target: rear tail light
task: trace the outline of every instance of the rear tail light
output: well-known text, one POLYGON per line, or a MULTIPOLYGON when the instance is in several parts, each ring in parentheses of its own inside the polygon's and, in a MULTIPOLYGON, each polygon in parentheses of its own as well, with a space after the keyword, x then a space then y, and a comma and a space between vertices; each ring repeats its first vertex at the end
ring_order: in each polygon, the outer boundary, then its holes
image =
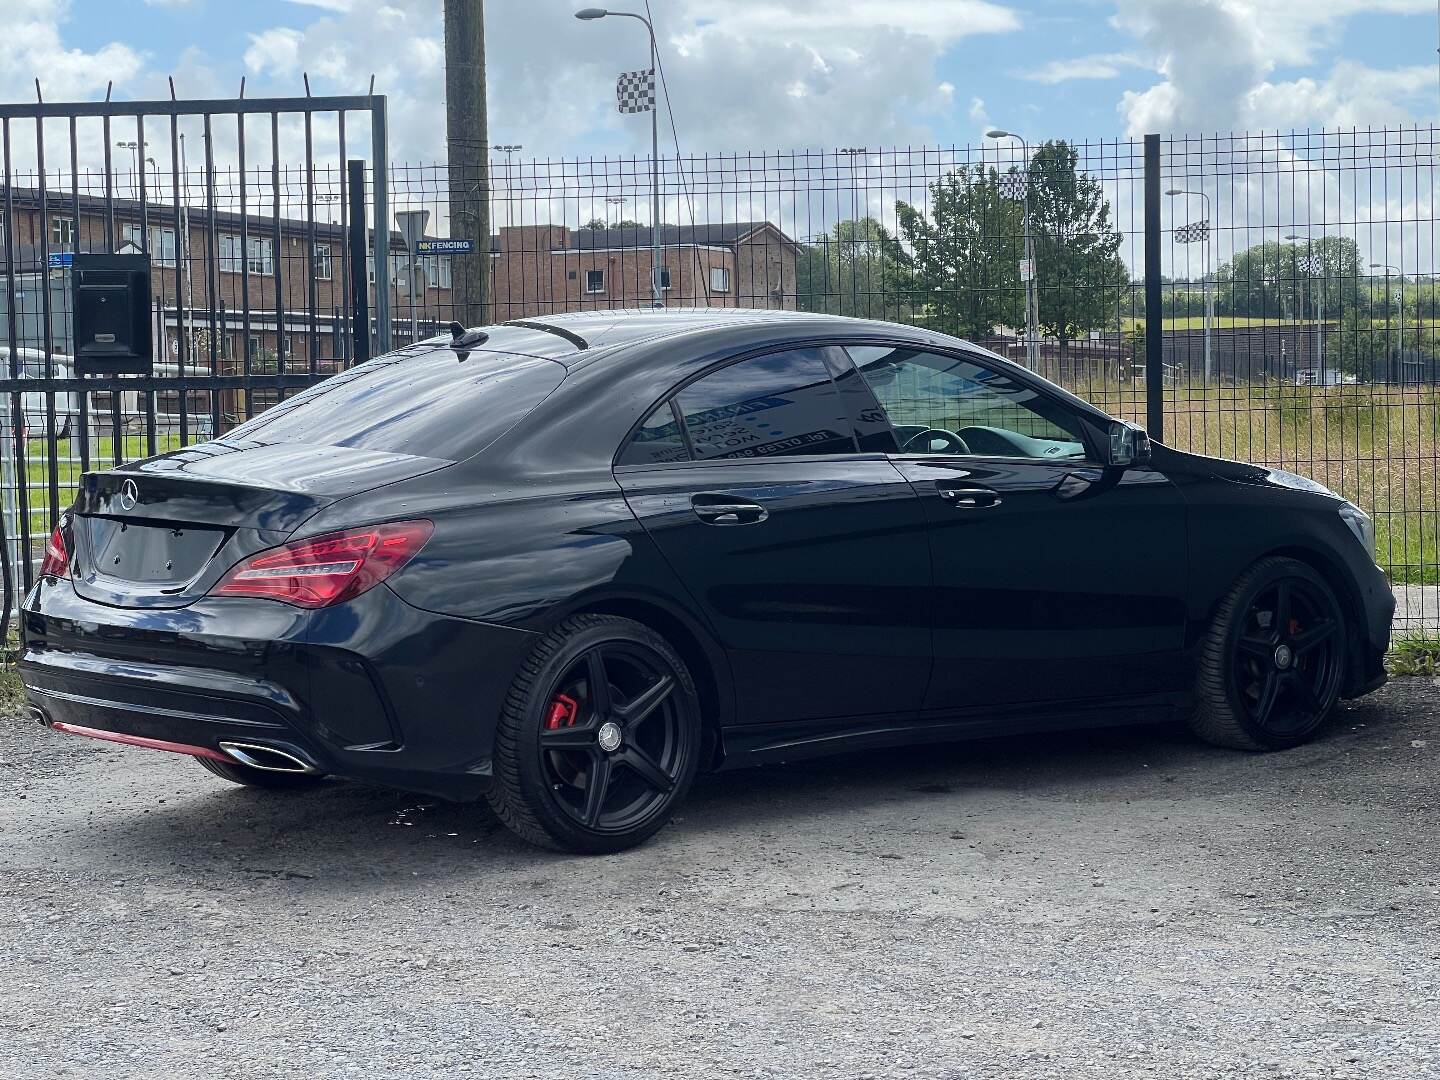
POLYGON ((348 601, 380 583, 405 564, 418 553, 433 533, 433 525, 428 519, 378 525, 308 538, 257 554, 233 566, 211 591, 211 595, 270 598, 305 608, 319 608, 348 601))
POLYGON ((68 573, 69 557, 64 540, 61 527, 57 524, 46 544, 40 571, 41 576, 56 578, 65 577, 68 573))

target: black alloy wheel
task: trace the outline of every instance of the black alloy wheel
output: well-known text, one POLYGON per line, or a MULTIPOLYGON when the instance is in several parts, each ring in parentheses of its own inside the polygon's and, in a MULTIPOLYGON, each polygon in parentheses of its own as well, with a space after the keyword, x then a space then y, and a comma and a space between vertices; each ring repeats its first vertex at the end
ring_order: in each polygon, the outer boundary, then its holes
POLYGON ((1204 737, 1219 744, 1248 749, 1274 749, 1294 746, 1311 739, 1329 717, 1338 699, 1345 671, 1346 643, 1344 616, 1331 588, 1310 566, 1292 559, 1269 557, 1250 569, 1227 595, 1203 644, 1197 690, 1198 703, 1193 726, 1204 737))
POLYGON ((664 640, 640 623, 609 616, 581 615, 567 620, 541 642, 512 687, 497 735, 496 778, 489 800, 503 821, 527 840, 582 853, 613 852, 639 843, 663 826, 688 788, 700 754, 700 717, 693 684, 682 660, 664 640))

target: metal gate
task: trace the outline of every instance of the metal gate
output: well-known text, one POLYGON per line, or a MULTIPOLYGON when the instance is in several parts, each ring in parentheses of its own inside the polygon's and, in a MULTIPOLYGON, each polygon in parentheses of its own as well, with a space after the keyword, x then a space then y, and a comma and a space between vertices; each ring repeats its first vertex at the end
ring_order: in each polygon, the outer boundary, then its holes
POLYGON ((244 99, 230 100, 0 104, 0 237, 5 285, 0 291, 0 498, 6 617, 32 582, 47 537, 82 473, 214 438, 288 395, 370 355, 372 336, 380 350, 390 347, 390 290, 374 290, 374 323, 368 316, 375 266, 372 237, 382 237, 389 264, 386 101, 378 96, 244 99), (136 252, 151 256, 154 362, 151 376, 77 376, 73 368, 69 269, 75 253, 136 252))

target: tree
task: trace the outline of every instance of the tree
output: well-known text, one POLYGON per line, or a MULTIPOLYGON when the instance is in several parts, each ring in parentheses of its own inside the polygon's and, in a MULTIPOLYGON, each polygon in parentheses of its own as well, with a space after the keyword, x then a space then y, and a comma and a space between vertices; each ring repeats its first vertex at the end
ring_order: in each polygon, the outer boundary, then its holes
POLYGON ((1071 340, 1091 330, 1113 327, 1121 291, 1130 285, 1129 272, 1118 253, 1123 239, 1111 220, 1111 208, 1099 180, 1078 171, 1078 156, 1073 147, 1062 141, 1049 141, 1036 151, 1030 167, 1029 192, 1038 286, 1039 320, 1042 331, 1058 339, 1062 366, 1071 340))
POLYGON ((618 229, 638 229, 642 227, 639 222, 629 219, 623 219, 612 224, 601 218, 592 218, 583 225, 581 229, 592 231, 602 231, 613 228, 618 229))
POLYGON ((797 260, 797 306, 802 310, 861 317, 903 319, 905 312, 889 291, 892 264, 899 254, 898 243, 877 220, 867 218, 839 221, 831 232, 825 233, 806 246, 797 260))
POLYGON ((1327 321, 1336 320, 1358 305, 1368 306, 1360 286, 1365 272, 1357 243, 1349 237, 1325 236, 1313 240, 1285 243, 1272 241, 1254 245, 1236 254, 1230 263, 1222 265, 1217 272, 1219 305, 1225 313, 1240 316, 1278 318, 1318 318, 1322 311, 1327 321))
POLYGON ((1019 326, 1024 320, 1024 291, 1018 273, 1023 238, 1021 202, 1002 197, 998 170, 964 165, 929 185, 929 213, 902 201, 896 207, 902 246, 896 245, 889 267, 889 293, 913 310, 919 322, 945 332, 976 339, 990 336, 997 325, 1019 326))

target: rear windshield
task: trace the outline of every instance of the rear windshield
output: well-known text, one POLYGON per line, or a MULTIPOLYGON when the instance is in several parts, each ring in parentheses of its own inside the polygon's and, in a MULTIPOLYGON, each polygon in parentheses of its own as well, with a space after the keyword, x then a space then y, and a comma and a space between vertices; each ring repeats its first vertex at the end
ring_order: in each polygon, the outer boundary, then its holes
POLYGON ((560 384, 566 369, 556 361, 480 350, 461 354, 447 347, 417 346, 388 354, 330 378, 278 404, 227 434, 223 441, 332 445, 458 461, 479 452, 499 437, 560 384))

